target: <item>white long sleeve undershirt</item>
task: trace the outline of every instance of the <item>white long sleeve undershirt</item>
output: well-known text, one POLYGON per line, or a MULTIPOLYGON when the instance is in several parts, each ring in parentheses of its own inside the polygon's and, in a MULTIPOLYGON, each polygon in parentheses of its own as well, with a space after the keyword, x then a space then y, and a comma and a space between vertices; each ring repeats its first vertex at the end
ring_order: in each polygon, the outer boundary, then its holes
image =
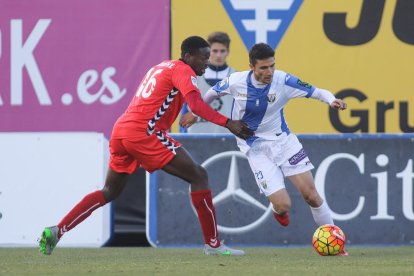
POLYGON ((334 95, 329 91, 324 89, 316 88, 312 95, 311 94, 311 98, 317 99, 328 104, 329 105, 331 105, 334 100, 336 99, 334 95))
MULTIPOLYGON (((319 100, 326 103, 326 104, 331 105, 334 100, 336 99, 334 95, 329 91, 324 89, 316 88, 311 97, 312 98, 319 100)), ((215 99, 220 97, 217 92, 213 89, 211 87, 205 94, 203 98, 203 101, 209 104, 215 99)))

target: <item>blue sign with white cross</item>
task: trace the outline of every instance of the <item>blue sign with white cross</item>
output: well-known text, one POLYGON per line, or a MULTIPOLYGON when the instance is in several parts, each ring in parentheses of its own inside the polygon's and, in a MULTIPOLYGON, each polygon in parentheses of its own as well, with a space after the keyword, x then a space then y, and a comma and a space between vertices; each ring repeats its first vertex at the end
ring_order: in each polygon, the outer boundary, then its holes
POLYGON ((302 4, 303 0, 221 0, 222 3, 238 32, 248 50, 255 44, 261 42, 267 43, 274 49, 276 48, 297 12, 302 4))

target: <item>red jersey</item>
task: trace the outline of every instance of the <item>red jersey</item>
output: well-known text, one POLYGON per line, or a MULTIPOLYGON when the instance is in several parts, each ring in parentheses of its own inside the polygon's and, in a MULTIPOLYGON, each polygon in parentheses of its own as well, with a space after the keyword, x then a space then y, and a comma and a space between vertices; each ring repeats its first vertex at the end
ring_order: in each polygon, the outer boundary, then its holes
POLYGON ((122 138, 146 135, 147 130, 150 124, 155 131, 162 130, 167 131, 176 119, 182 108, 186 94, 193 91, 200 93, 196 85, 197 80, 196 75, 190 66, 179 60, 169 60, 161 63, 153 67, 149 70, 140 84, 135 95, 127 109, 118 119, 113 129, 112 138, 122 138))

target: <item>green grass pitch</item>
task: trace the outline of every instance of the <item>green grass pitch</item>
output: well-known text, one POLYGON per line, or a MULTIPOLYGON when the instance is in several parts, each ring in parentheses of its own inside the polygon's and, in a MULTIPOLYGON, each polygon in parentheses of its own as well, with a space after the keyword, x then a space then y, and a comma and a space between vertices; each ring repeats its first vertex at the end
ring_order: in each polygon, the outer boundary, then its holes
POLYGON ((246 255, 238 257, 226 256, 204 256, 201 249, 173 248, 144 248, 139 247, 131 248, 108 247, 96 249, 56 248, 52 256, 45 256, 38 252, 36 248, 0 248, 0 275, 146 275, 193 275, 197 276, 208 275, 346 275, 414 275, 414 246, 404 246, 400 247, 348 247, 349 257, 322 257, 316 254, 312 247, 245 248, 246 255))

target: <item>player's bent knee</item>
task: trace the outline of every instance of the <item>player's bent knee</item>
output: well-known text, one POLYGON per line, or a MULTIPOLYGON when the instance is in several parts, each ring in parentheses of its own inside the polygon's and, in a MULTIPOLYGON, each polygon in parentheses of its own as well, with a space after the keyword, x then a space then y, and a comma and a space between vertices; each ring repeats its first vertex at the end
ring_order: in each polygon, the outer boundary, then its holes
POLYGON ((101 190, 104 196, 107 203, 108 203, 114 200, 120 195, 121 191, 122 190, 113 189, 109 189, 106 187, 105 187, 101 190))
POLYGON ((303 195, 304 199, 307 203, 313 207, 317 207, 321 205, 323 202, 322 198, 319 195, 316 190, 314 190, 308 193, 303 195))
POLYGON ((196 168, 192 171, 194 171, 191 175, 187 180, 190 183, 192 191, 205 190, 209 188, 208 181, 208 176, 207 171, 201 166, 196 164, 196 168))
POLYGON ((110 202, 114 200, 120 195, 124 188, 128 180, 129 175, 127 174, 116 174, 115 176, 107 180, 104 187, 102 188, 102 192, 107 202, 110 202))

